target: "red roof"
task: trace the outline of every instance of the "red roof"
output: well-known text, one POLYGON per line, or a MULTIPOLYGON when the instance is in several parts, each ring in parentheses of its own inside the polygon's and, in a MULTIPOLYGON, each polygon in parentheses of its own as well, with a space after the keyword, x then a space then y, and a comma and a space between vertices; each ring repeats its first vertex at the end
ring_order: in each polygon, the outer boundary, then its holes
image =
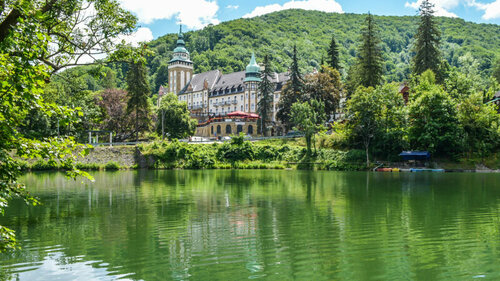
POLYGON ((246 116, 244 117, 248 116, 248 113, 247 113, 240 111, 233 111, 235 112, 228 113, 227 116, 246 116))
POLYGON ((225 116, 234 117, 238 117, 255 118, 259 118, 259 116, 258 114, 242 112, 243 111, 235 111, 230 113, 229 113, 225 116))

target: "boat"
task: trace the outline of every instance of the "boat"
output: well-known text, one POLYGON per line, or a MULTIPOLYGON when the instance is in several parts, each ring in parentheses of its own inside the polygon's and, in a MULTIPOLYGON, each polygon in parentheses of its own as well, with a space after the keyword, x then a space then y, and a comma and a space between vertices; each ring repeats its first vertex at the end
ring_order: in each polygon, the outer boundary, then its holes
POLYGON ((435 169, 419 168, 412 168, 411 167, 410 172, 445 172, 445 170, 443 169, 435 169))

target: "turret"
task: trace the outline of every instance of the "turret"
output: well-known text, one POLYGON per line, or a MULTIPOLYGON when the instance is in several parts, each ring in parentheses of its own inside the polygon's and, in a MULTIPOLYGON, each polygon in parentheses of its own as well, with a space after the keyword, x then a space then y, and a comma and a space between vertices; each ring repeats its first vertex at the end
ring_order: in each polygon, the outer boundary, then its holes
POLYGON ((188 50, 186 49, 186 45, 184 40, 184 36, 182 32, 182 26, 180 26, 180 30, 178 36, 176 47, 173 51, 173 55, 172 59, 168 62, 169 80, 169 91, 177 94, 189 83, 193 75, 193 63, 190 59, 190 55, 188 50))

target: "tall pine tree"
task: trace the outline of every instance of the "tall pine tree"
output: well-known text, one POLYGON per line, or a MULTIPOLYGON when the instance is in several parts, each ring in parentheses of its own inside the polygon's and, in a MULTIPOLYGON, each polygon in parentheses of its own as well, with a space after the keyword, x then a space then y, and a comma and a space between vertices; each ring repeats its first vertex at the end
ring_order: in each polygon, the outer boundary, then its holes
POLYGON ((279 109, 276 117, 280 120, 287 130, 291 129, 290 115, 292 104, 299 100, 303 91, 304 86, 304 82, 299 70, 296 45, 294 45, 293 51, 292 64, 290 70, 290 79, 285 86, 283 90, 279 105, 279 109))
POLYGON ((135 62, 130 65, 130 68, 127 74, 127 89, 128 93, 127 112, 129 114, 134 113, 135 121, 135 126, 136 142, 139 137, 139 133, 147 130, 150 124, 150 110, 148 101, 149 87, 146 68, 143 62, 135 62))
POLYGON ((358 62, 357 68, 358 85, 362 85, 366 87, 376 87, 382 83, 383 68, 382 67, 382 51, 380 47, 380 39, 378 36, 378 29, 374 21, 373 16, 369 13, 365 21, 365 26, 362 31, 362 43, 359 49, 358 62))
POLYGON ((270 121, 270 115, 272 111, 273 95, 275 86, 271 79, 272 79, 272 70, 270 66, 268 55, 266 55, 264 59, 264 70, 261 75, 261 81, 259 84, 260 99, 257 105, 258 107, 257 111, 260 116, 260 132, 265 136, 267 136, 267 127, 270 121))
POLYGON ((413 65, 412 68, 414 74, 419 75, 428 69, 432 70, 435 74, 439 74, 440 70, 440 52, 439 48, 440 42, 440 32, 434 19, 434 5, 427 0, 424 0, 421 4, 419 12, 420 12, 420 24, 415 35, 415 43, 413 51, 416 53, 412 61, 413 65))
POLYGON ((340 71, 340 62, 338 46, 337 44, 334 36, 332 36, 332 37, 328 51, 328 57, 327 61, 332 68, 337 70, 340 71))

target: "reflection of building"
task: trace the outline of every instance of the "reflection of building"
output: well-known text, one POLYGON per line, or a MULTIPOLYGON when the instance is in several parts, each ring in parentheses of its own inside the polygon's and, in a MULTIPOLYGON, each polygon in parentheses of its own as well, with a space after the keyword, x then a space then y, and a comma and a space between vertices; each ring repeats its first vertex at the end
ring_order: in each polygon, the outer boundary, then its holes
MULTIPOLYGON (((261 80, 261 68, 256 61, 255 55, 253 54, 245 71, 236 72, 224 74, 219 70, 214 70, 197 74, 193 74, 193 63, 190 59, 189 51, 185 47, 184 37, 181 30, 178 41, 173 53, 173 57, 168 66, 169 76, 169 91, 177 94, 179 99, 187 103, 193 117, 197 119, 202 127, 214 117, 224 117, 231 112, 240 111, 246 113, 257 113, 259 100, 258 85, 261 80)), ((281 89, 289 78, 287 73, 273 73, 272 80, 276 86, 273 97, 272 114, 271 119, 274 125, 277 125, 276 115, 277 107, 280 97, 281 89)), ((231 123, 226 125, 234 126, 233 135, 237 130, 237 124, 230 118, 225 118, 224 122, 231 123)), ((211 133, 202 135, 206 136, 215 136, 211 133)), ((197 132, 204 132, 204 129, 199 129, 197 132)), ((225 132, 222 128, 221 133, 226 136, 225 132)), ((256 134, 256 128, 254 128, 254 134, 256 134)), ((245 123, 248 129, 249 125, 245 123)))

